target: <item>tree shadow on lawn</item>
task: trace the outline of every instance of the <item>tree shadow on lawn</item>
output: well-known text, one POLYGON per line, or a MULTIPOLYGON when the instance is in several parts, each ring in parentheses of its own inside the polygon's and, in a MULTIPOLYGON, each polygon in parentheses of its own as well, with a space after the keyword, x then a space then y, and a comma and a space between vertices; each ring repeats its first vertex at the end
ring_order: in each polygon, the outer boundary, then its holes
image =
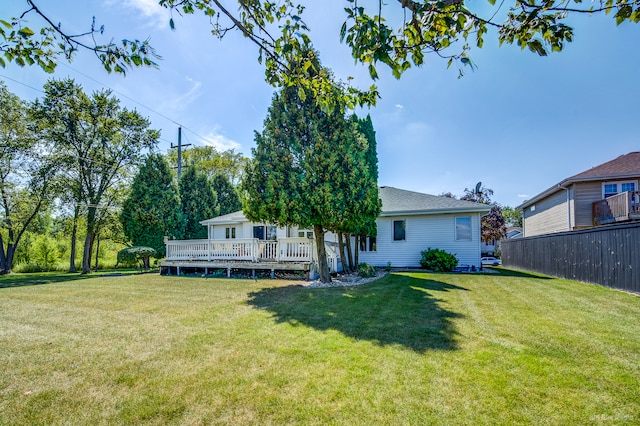
POLYGON ((457 346, 455 338, 456 334, 452 319, 464 317, 458 313, 444 309, 440 305, 441 300, 437 297, 439 292, 457 291, 468 291, 465 288, 430 279, 391 274, 375 282, 353 287, 311 288, 300 286, 294 286, 267 288, 249 294, 248 305, 271 312, 276 322, 297 325, 305 325, 320 330, 336 330, 347 336, 360 340, 366 340, 381 345, 400 345, 418 352, 424 352, 428 350, 456 350, 457 346))
POLYGON ((97 274, 91 274, 69 273, 58 272, 54 273, 21 273, 4 275, 0 275, 0 289, 39 285, 50 284, 84 279, 97 277, 97 274))
POLYGON ((554 278, 539 273, 522 271, 510 269, 498 268, 493 269, 498 272, 500 276, 505 276, 523 278, 529 278, 549 280, 554 278))

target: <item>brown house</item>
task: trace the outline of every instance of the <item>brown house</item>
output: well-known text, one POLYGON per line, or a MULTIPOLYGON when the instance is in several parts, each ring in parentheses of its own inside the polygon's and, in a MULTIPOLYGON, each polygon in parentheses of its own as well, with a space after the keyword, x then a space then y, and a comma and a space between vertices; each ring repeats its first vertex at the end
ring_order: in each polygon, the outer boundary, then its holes
POLYGON ((640 179, 640 152, 632 152, 568 178, 555 185, 517 207, 523 211, 524 236, 528 237, 537 235, 581 229, 612 223, 640 219, 639 207, 640 201, 639 183, 640 179))

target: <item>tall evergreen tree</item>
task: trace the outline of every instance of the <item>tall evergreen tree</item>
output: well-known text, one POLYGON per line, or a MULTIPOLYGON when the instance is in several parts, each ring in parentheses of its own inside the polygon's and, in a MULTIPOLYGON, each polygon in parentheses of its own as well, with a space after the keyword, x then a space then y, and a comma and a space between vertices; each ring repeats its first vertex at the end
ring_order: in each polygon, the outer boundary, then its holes
MULTIPOLYGON (((321 109, 315 101, 313 93, 302 88, 287 87, 275 94, 262 133, 256 133, 256 147, 253 151, 253 160, 247 168, 242 186, 246 198, 244 202, 244 212, 250 220, 271 223, 282 226, 295 225, 306 228, 313 227, 318 253, 318 266, 321 281, 328 282, 330 278, 324 243, 324 235, 327 230, 335 230, 353 217, 358 198, 368 191, 378 192, 374 182, 373 188, 367 183, 368 169, 364 156, 367 141, 354 130, 355 125, 344 118, 342 110, 338 107, 329 112, 321 109)), ((325 72, 318 61, 307 69, 325 72)), ((341 88, 334 86, 328 89, 340 92, 341 88)))
POLYGON ((134 246, 147 246, 155 249, 160 256, 164 256, 166 252, 164 241, 165 234, 171 238, 182 238, 184 225, 183 216, 180 210, 180 199, 177 186, 175 185, 170 167, 162 154, 149 154, 134 179, 130 194, 124 202, 120 218, 123 225, 124 234, 134 246))
POLYGON ((216 193, 211 182, 206 175, 198 171, 195 166, 189 166, 182 176, 179 185, 182 213, 185 221, 184 236, 185 239, 202 239, 207 238, 207 228, 201 225, 200 221, 212 218, 218 215, 220 210, 217 199, 216 193))
POLYGON ((220 208, 219 214, 223 215, 241 210, 242 208, 242 204, 238 193, 227 177, 221 174, 216 174, 213 179, 213 188, 217 195, 220 208))

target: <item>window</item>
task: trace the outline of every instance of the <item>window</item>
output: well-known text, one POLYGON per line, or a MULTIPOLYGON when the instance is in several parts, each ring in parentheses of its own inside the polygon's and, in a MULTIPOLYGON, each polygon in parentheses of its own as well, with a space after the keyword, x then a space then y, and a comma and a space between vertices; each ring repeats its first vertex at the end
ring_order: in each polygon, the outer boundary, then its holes
POLYGON ((225 230, 225 238, 228 239, 235 239, 236 237, 236 228, 234 227, 227 227, 225 230))
POLYGON ((455 241, 472 241, 471 217, 457 217, 455 220, 455 241))
POLYGON ((375 252, 377 247, 376 246, 376 237, 369 237, 369 251, 371 252, 375 252))
POLYGON ((398 221, 393 221, 393 240, 396 241, 402 241, 406 240, 406 224, 404 220, 396 220, 398 221))
POLYGON ((310 230, 298 230, 298 237, 303 238, 314 238, 314 231, 310 230))
POLYGON ((603 199, 623 192, 629 191, 633 191, 637 190, 637 181, 626 181, 624 182, 606 182, 602 184, 602 193, 603 199))
POLYGON ((359 240, 359 251, 362 252, 375 252, 376 250, 376 237, 369 237, 361 236, 359 240))
POLYGON ((275 226, 266 226, 266 239, 272 241, 276 241, 277 239, 277 227, 275 226))

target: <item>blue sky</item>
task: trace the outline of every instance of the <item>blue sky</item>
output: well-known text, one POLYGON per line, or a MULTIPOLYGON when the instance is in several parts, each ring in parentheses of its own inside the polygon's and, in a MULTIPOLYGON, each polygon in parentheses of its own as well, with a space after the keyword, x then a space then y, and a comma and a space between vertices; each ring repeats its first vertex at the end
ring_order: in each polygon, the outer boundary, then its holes
MULTIPOLYGON (((494 200, 513 207, 567 177, 631 151, 640 150, 638 134, 640 87, 636 82, 640 63, 640 27, 633 24, 616 25, 612 18, 604 15, 574 18, 575 40, 561 53, 542 58, 513 46, 498 47, 495 37, 487 36, 484 48, 470 51, 477 68, 458 80, 457 68, 447 69, 445 60, 428 56, 424 67, 410 69, 399 81, 380 65, 378 85, 381 95, 378 105, 361 113, 371 115, 377 135, 380 175, 379 184, 434 194, 449 192, 460 194, 480 181, 494 190, 494 200)), ((98 24, 105 24, 105 34, 112 38, 149 39, 161 56, 160 69, 133 69, 125 76, 106 73, 92 53, 80 52, 70 64, 62 61, 52 76, 35 67, 20 68, 13 64, 0 71, 0 77, 12 92, 27 100, 42 96, 41 89, 48 78, 73 77, 88 92, 110 87, 126 107, 137 109, 162 131, 160 150, 165 151, 177 141, 178 125, 184 126, 183 142, 197 145, 212 144, 221 149, 234 148, 249 157, 255 130, 261 130, 274 89, 264 82, 264 70, 257 61, 258 49, 238 34, 229 34, 222 42, 210 35, 207 20, 196 16, 176 17, 176 31, 168 29, 169 13, 156 5, 157 0, 86 0, 79 9, 75 0, 57 0, 53 6, 40 1, 42 8, 65 29, 76 34, 87 30, 94 15, 98 24)), ((324 0, 309 7, 304 16, 323 61, 341 80, 353 75, 354 85, 367 89, 372 83, 365 68, 355 64, 347 47, 340 44, 338 34, 343 21, 344 0, 324 0)), ((26 9, 26 2, 15 0, 1 6, 0 17, 16 16, 26 9)), ((27 21, 35 27, 41 22, 30 14, 27 21)))

